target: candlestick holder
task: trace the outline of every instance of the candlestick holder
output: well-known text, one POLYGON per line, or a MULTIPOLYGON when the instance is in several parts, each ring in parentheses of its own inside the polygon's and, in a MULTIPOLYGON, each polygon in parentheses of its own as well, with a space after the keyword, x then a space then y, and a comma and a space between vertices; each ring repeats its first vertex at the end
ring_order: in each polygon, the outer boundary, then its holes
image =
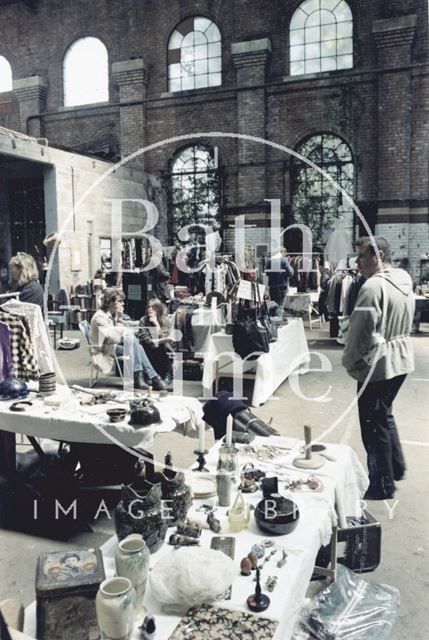
POLYGON ((196 467, 191 471, 201 472, 206 471, 204 472, 209 472, 209 470, 205 465, 206 462, 205 457, 208 453, 207 449, 203 451, 195 450, 194 449, 194 453, 197 457, 197 459, 198 467, 196 467))

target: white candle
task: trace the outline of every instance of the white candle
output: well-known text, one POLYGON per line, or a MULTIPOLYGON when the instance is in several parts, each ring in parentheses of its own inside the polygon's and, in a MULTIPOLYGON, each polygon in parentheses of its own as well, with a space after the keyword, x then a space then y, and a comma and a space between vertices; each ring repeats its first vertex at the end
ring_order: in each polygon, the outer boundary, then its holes
POLYGON ((214 312, 216 310, 217 306, 217 298, 214 296, 211 300, 211 308, 214 312))
POLYGON ((232 323, 232 304, 233 303, 229 302, 227 304, 227 323, 232 323))
POLYGON ((201 453, 205 451, 205 422, 201 420, 199 424, 199 444, 198 449, 201 453))
POLYGON ((231 446, 232 444, 232 439, 233 421, 233 417, 230 415, 227 416, 226 425, 226 445, 231 446))

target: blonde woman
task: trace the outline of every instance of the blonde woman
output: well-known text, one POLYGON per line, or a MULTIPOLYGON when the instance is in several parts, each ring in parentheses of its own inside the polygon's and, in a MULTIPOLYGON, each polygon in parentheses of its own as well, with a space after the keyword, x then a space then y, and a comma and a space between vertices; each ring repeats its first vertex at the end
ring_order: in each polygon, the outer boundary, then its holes
POLYGON ((9 261, 10 271, 13 281, 12 290, 20 292, 19 301, 36 304, 40 306, 43 314, 44 292, 39 280, 38 268, 34 259, 31 255, 23 252, 19 252, 9 261))

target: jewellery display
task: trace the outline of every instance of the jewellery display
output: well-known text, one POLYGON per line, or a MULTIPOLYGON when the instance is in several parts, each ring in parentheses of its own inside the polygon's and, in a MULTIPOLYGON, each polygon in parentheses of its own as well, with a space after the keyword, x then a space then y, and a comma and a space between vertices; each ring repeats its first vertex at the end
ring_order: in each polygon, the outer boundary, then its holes
POLYGON ((304 486, 313 491, 319 491, 323 490, 323 484, 321 480, 317 476, 311 475, 306 478, 300 478, 296 479, 286 478, 285 481, 285 489, 291 491, 302 490, 304 486))
POLYGON ((271 445, 266 445, 264 444, 257 447, 250 445, 246 445, 240 449, 239 454, 242 456, 254 458, 261 461, 272 460, 279 457, 283 457, 292 450, 288 447, 278 447, 271 445))
POLYGON ((266 581, 265 583, 265 587, 269 592, 273 592, 277 584, 278 577, 276 576, 269 576, 266 581))
POLYGON ((294 466, 301 468, 310 469, 316 469, 322 467, 325 463, 325 459, 321 457, 319 453, 312 454, 312 450, 311 441, 312 440, 311 427, 307 426, 304 426, 305 453, 305 457, 299 457, 294 459, 293 462, 294 466))

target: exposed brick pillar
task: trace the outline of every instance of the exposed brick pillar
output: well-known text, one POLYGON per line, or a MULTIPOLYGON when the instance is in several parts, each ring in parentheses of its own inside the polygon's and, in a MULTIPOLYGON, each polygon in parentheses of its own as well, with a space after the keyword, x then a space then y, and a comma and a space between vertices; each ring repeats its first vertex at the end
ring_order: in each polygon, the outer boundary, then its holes
MULTIPOLYGON (((378 82, 378 160, 379 169, 378 184, 378 198, 380 203, 379 216, 383 217, 385 207, 389 208, 388 201, 404 201, 410 198, 410 152, 411 130, 410 116, 411 108, 411 70, 403 67, 411 63, 412 46, 416 24, 416 15, 374 21, 373 26, 373 34, 377 45, 379 73, 378 82)), ((403 210, 406 206, 405 202, 399 205, 403 210)))
POLYGON ((409 253, 409 226, 411 215, 409 204, 410 196, 411 108, 411 69, 406 67, 412 62, 412 49, 417 19, 415 15, 406 16, 374 21, 372 30, 377 47, 379 72, 378 79, 378 207, 376 232, 387 237, 392 246, 394 259, 405 259, 409 253))
MULTIPOLYGON (((148 74, 145 68, 143 59, 139 58, 114 63, 112 67, 113 76, 119 87, 120 103, 120 145, 121 157, 123 158, 143 147, 145 143, 145 109, 144 102, 146 95, 148 80, 148 74)), ((141 155, 127 165, 144 170, 144 156, 141 155)))
MULTIPOLYGON (((266 116, 265 93, 266 67, 271 51, 271 44, 268 38, 232 43, 232 55, 236 69, 238 90, 237 97, 237 109, 238 133, 247 134, 265 139, 266 131, 266 116)), ((266 167, 265 163, 267 150, 266 146, 260 143, 239 141, 238 146, 238 161, 239 165, 238 188, 238 205, 244 214, 248 209, 247 222, 265 226, 265 216, 262 211, 267 210, 267 204, 262 202, 267 196, 266 167)))
POLYGON ((17 79, 13 81, 13 91, 19 103, 21 127, 22 132, 39 138, 44 137, 44 128, 41 118, 33 118, 29 120, 30 116, 39 116, 45 109, 48 84, 44 77, 36 76, 30 76, 32 77, 17 79))

